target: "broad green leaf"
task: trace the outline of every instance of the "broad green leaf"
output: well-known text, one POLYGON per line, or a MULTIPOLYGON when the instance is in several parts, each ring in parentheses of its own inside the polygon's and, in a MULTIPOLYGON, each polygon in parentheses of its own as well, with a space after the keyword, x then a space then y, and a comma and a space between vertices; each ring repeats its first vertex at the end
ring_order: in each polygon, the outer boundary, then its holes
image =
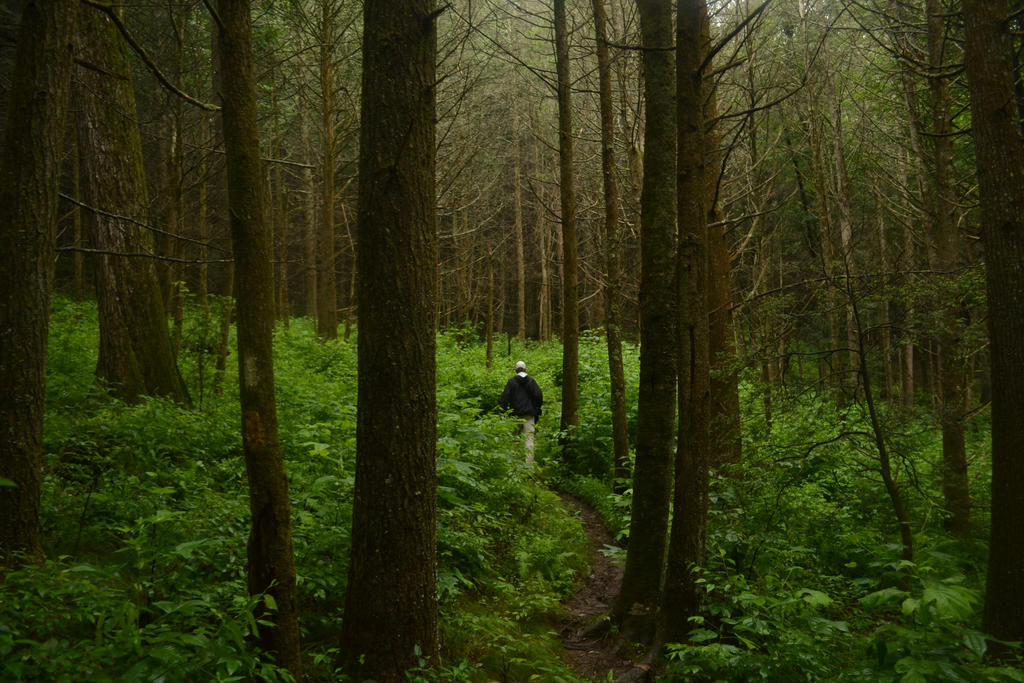
POLYGON ((964 645, 981 659, 987 650, 987 640, 984 634, 974 631, 967 631, 964 635, 964 645))
POLYGON ((873 592, 861 598, 860 601, 865 608, 872 609, 882 606, 888 606, 898 601, 901 601, 909 596, 908 592, 894 587, 890 587, 877 591, 873 592))
POLYGON ((718 634, 713 631, 706 629, 693 629, 689 635, 689 640, 696 643, 700 643, 718 639, 718 634))
POLYGON ((803 588, 797 592, 798 597, 806 603, 815 607, 826 607, 832 604, 833 600, 826 594, 818 590, 803 588))

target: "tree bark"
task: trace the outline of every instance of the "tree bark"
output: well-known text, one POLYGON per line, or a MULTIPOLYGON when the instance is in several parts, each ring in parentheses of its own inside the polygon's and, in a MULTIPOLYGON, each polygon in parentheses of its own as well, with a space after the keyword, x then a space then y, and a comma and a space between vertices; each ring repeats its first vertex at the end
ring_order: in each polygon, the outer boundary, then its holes
MULTIPOLYGON (((992 490, 989 562, 983 624, 986 632, 1003 641, 1024 641, 1024 507, 1019 502, 1024 483, 1024 276, 1024 137, 1014 94, 1013 41, 1008 25, 1009 7, 1005 0, 963 0, 966 67, 971 96, 972 123, 981 204, 992 363, 992 490)), ((996 654, 1007 654, 1001 647, 996 654)))
POLYGON ((356 466, 350 566, 342 633, 345 669, 355 680, 405 681, 404 671, 423 662, 433 665, 438 661, 436 522, 436 465, 435 318, 438 248, 435 209, 435 89, 436 17, 434 0, 367 0, 364 5, 362 120, 360 144, 358 208, 359 315, 358 354, 359 363, 356 466))
POLYGON ((239 376, 243 443, 252 524, 248 541, 248 587, 251 595, 271 595, 276 606, 265 600, 260 611, 259 636, 262 648, 299 681, 302 675, 299 623, 287 477, 278 436, 272 347, 274 319, 272 248, 265 222, 252 49, 252 26, 249 1, 243 0, 219 0, 217 5, 220 24, 218 32, 221 99, 223 103, 221 119, 226 156, 231 231, 235 260, 239 376))
POLYGON ((716 465, 739 462, 742 454, 738 372, 736 368, 736 350, 732 306, 733 279, 731 254, 724 217, 718 199, 724 161, 721 145, 721 136, 716 125, 708 123, 717 120, 717 99, 713 85, 706 83, 704 101, 704 143, 705 155, 704 170, 708 265, 707 301, 709 336, 709 354, 712 371, 710 382, 710 418, 711 440, 709 444, 711 462, 716 465))
MULTIPOLYGON (((516 259, 516 303, 517 337, 521 345, 526 342, 526 263, 522 203, 521 162, 521 147, 519 125, 519 105, 518 96, 513 92, 512 99, 513 121, 512 125, 513 145, 513 165, 514 219, 516 259)), ((493 269, 493 264, 488 260, 489 269, 493 269)))
POLYGON ((0 294, 0 425, 0 487, 0 562, 13 564, 23 559, 41 559, 43 555, 39 525, 42 472, 42 440, 50 295, 53 286, 60 163, 72 68, 71 40, 75 30, 78 2, 63 0, 26 0, 23 7, 10 90, 0 173, 0 294))
POLYGON ((308 106, 304 101, 299 104, 299 124, 302 149, 307 163, 300 173, 304 197, 299 203, 299 223, 303 226, 302 241, 303 247, 302 286, 305 315, 315 321, 317 314, 317 239, 315 187, 311 165, 313 155, 308 110, 308 106))
MULTIPOLYGON (((951 107, 947 77, 941 73, 945 66, 946 23, 944 9, 938 0, 926 0, 929 65, 929 82, 932 122, 932 159, 933 199, 930 205, 935 213, 929 226, 934 230, 929 236, 932 266, 949 293, 955 285, 955 273, 959 260, 959 238, 956 222, 956 200, 952 184, 953 158, 951 107)), ((943 491, 946 510, 949 515, 945 523, 949 530, 961 535, 969 531, 970 498, 963 418, 966 412, 966 377, 960 342, 962 324, 955 300, 943 295, 942 300, 936 302, 941 313, 941 327, 937 334, 939 361, 940 411, 942 430, 943 474, 943 491)))
POLYGON ((332 60, 333 52, 333 33, 329 2, 321 2, 321 35, 319 69, 322 102, 321 113, 322 175, 322 200, 316 247, 317 269, 316 289, 317 295, 317 334, 324 339, 336 339, 338 334, 337 293, 335 262, 335 150, 334 73, 332 60))
POLYGON ((618 487, 623 487, 630 474, 626 394, 622 349, 621 288, 621 248, 619 230, 619 195, 616 177, 615 139, 611 81, 611 67, 607 39, 607 23, 604 0, 592 0, 595 27, 596 49, 598 62, 601 129, 602 168, 604 199, 606 282, 605 280, 605 324, 608 355, 612 423, 614 476, 618 487))
POLYGON ((676 96, 672 3, 668 0, 642 0, 638 3, 642 32, 646 112, 641 207, 641 271, 640 294, 641 342, 636 455, 633 478, 634 496, 627 557, 621 588, 613 607, 613 620, 620 621, 636 609, 651 610, 658 602, 665 559, 672 480, 676 402, 676 208, 676 96))
POLYGON ((100 323, 100 345, 97 375, 117 396, 132 402, 142 395, 165 396, 187 404, 190 400, 174 357, 163 299, 153 259, 124 254, 153 254, 153 237, 144 227, 150 214, 134 94, 127 51, 118 29, 106 15, 92 9, 82 12, 76 58, 97 67, 79 72, 78 103, 80 110, 78 131, 82 160, 84 203, 102 210, 85 212, 84 222, 94 248, 103 252, 95 258, 95 274, 100 323))
MULTIPOLYGON (((200 155, 198 173, 198 195, 199 193, 196 222, 198 238, 200 242, 200 259, 198 279, 198 300, 205 314, 209 314, 209 287, 208 280, 209 268, 206 262, 209 257, 208 242, 210 238, 210 233, 208 205, 209 188, 208 161, 206 153, 200 155)), ((205 115, 200 118, 200 128, 199 137, 204 140, 207 138, 208 128, 208 119, 205 115)))
POLYGON ((559 165, 563 268, 562 291, 562 385, 560 429, 563 435, 563 444, 568 447, 579 424, 578 406, 579 402, 578 372, 579 354, 578 246, 576 208, 573 168, 573 131, 567 19, 565 0, 554 0, 555 49, 558 97, 559 165))
POLYGON ((685 642, 691 623, 689 619, 699 613, 702 592, 699 569, 704 566, 708 506, 710 399, 709 327, 707 301, 708 263, 706 219, 704 100, 702 64, 710 42, 705 0, 681 0, 678 5, 676 37, 678 161, 677 170, 679 315, 678 408, 678 426, 672 523, 665 579, 659 614, 660 642, 685 642))
MULTIPOLYGON (((276 162, 272 168, 267 182, 270 188, 269 207, 271 216, 275 278, 274 276, 275 312, 276 318, 281 321, 286 329, 290 326, 290 308, 288 255, 287 242, 288 225, 287 208, 287 192, 284 186, 281 164, 276 162)), ((274 159, 280 159, 282 135, 280 128, 280 116, 277 89, 272 90, 273 132, 272 154, 274 159)))

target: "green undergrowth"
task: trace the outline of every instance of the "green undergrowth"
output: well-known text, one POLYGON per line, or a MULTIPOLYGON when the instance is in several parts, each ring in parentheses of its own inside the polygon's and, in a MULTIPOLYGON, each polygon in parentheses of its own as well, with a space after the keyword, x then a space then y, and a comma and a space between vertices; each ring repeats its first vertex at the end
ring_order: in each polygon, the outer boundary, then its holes
MULTIPOLYGON (((841 405, 796 367, 784 387, 767 388, 747 379, 741 386, 743 458, 715 470, 711 479, 706 566, 699 571, 706 601, 687 642, 670 645, 662 679, 685 681, 1023 681, 1022 667, 990 665, 984 657, 992 642, 979 630, 987 548, 988 417, 982 412, 967 429, 974 510, 970 535, 955 538, 943 529, 940 434, 932 411, 902 409, 880 400, 878 421, 913 524, 914 560, 902 560, 897 521, 878 474, 878 449, 862 397, 852 393, 841 405)), ((259 658, 252 639, 261 597, 246 592, 247 487, 241 451, 235 358, 232 354, 218 393, 214 366, 222 302, 215 301, 209 317, 191 307, 186 314, 179 362, 195 403, 193 409, 150 398, 130 406, 98 394, 92 378, 98 345, 95 306, 58 299, 54 304, 48 370, 42 522, 48 561, 6 574, 0 595, 0 680, 95 681, 287 680, 287 673, 259 658)), ((438 334, 438 534, 441 666, 408 673, 416 681, 578 681, 564 665, 557 632, 563 601, 586 576, 586 542, 580 524, 552 491, 564 491, 595 507, 616 540, 602 551, 621 558, 627 543, 632 489, 613 493, 609 395, 604 338, 584 333, 580 348, 580 428, 572 435, 559 434, 561 347, 497 339, 490 369, 480 340, 470 327, 438 334), (516 360, 524 360, 545 392, 545 411, 538 425, 536 465, 527 469, 515 421, 497 413, 498 398, 516 360)), ((355 447, 356 339, 320 342, 306 319, 277 331, 275 350, 280 436, 290 482, 307 679, 334 682, 348 568, 355 447)), ((627 344, 628 424, 635 441, 637 350, 627 344)))
POLYGON ((664 680, 693 681, 938 681, 1024 681, 1021 666, 994 666, 984 659, 992 641, 980 631, 987 547, 988 425, 981 419, 970 426, 967 447, 972 459, 972 496, 977 509, 969 535, 956 537, 944 531, 941 480, 941 434, 928 410, 908 410, 881 402, 879 420, 895 476, 913 523, 914 559, 903 559, 897 520, 879 475, 879 452, 863 401, 857 396, 837 406, 826 393, 815 391, 793 378, 788 392, 772 389, 772 419, 768 421, 762 387, 749 382, 743 386, 743 461, 722 467, 712 476, 707 541, 707 560, 699 578, 706 593, 704 614, 694 618, 689 641, 669 646, 664 680))
MULTIPOLYGON (((215 387, 215 352, 221 307, 216 302, 208 319, 197 308, 187 310, 179 362, 196 406, 190 409, 155 398, 128 405, 100 394, 93 381, 98 335, 94 304, 54 301, 49 354, 42 523, 48 561, 7 573, 0 594, 0 680, 95 681, 288 680, 288 673, 259 658, 253 640, 260 597, 246 592, 247 487, 241 450, 235 357, 231 354, 219 393, 215 387)), ((500 356, 488 370, 482 344, 460 332, 438 336, 439 589, 443 666, 409 675, 418 680, 574 680, 562 661, 554 626, 562 616, 560 604, 586 572, 586 540, 578 521, 545 485, 542 474, 557 457, 558 390, 555 380, 561 352, 555 345, 513 346, 515 357, 500 356), (497 413, 498 397, 516 359, 525 360, 546 391, 547 405, 537 436, 537 467, 527 469, 513 420, 497 413)), ((307 679, 334 681, 348 567, 355 448, 356 340, 321 343, 307 320, 300 319, 275 334, 275 365, 281 442, 289 477, 307 679)))

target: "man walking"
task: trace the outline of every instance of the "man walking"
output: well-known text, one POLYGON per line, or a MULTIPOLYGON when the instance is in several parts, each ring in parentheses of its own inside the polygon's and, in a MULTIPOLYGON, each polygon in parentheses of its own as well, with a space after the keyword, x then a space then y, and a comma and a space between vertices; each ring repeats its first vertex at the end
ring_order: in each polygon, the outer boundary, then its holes
POLYGON ((534 458, 534 435, 536 420, 540 417, 543 400, 542 392, 536 381, 527 374, 524 361, 518 361, 515 366, 515 374, 507 382, 500 399, 500 407, 504 410, 509 410, 518 417, 523 418, 522 431, 524 439, 527 466, 532 465, 534 458))

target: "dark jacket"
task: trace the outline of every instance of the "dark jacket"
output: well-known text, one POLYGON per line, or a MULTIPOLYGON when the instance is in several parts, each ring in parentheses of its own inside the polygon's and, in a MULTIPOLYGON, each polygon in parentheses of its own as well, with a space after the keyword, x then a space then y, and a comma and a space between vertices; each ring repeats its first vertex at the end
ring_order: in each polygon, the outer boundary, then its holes
POLYGON ((500 399, 500 408, 507 410, 511 410, 516 416, 540 418, 543 399, 542 391, 536 381, 530 375, 522 376, 517 374, 508 380, 500 399))

